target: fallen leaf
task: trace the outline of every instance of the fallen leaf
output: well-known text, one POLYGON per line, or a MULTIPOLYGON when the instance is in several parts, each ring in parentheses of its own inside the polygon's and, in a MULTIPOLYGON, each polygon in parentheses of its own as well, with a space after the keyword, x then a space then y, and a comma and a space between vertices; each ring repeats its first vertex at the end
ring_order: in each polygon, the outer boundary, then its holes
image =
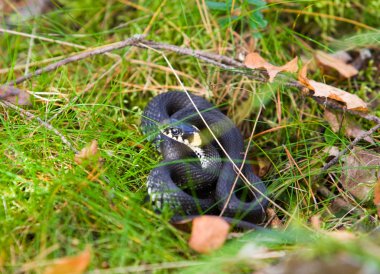
POLYGON ((348 231, 344 230, 336 230, 338 231, 333 231, 325 232, 325 234, 339 241, 350 241, 356 239, 357 237, 356 235, 348 231))
POLYGON ((332 131, 336 133, 337 131, 338 133, 341 128, 341 126, 342 116, 336 115, 336 114, 331 111, 327 109, 325 109, 324 114, 324 118, 329 124, 332 131), (338 119, 338 116, 339 116, 340 119, 338 119))
POLYGON ((55 260, 52 264, 47 267, 43 273, 46 274, 79 274, 84 273, 84 272, 87 268, 90 262, 90 256, 91 258, 90 249, 88 248, 76 256, 66 257, 55 260))
POLYGON ((11 103, 18 105, 30 105, 30 97, 29 93, 25 91, 12 86, 8 86, 4 85, 5 86, 0 86, 0 100, 5 100, 11 103))
POLYGON ((245 59, 244 63, 248 68, 255 69, 262 68, 266 70, 269 76, 269 82, 273 82, 273 80, 278 73, 283 71, 290 72, 296 72, 298 69, 298 57, 296 57, 284 65, 282 66, 276 66, 269 63, 256 52, 252 52, 247 55, 245 59))
POLYGON ((217 249, 221 247, 224 243, 227 237, 230 226, 223 218, 216 216, 205 215, 194 218, 193 222, 191 235, 189 241, 189 246, 194 250, 200 253, 208 253, 217 249))
POLYGON ((20 1, 14 0, 12 1, 0 1, 0 9, 2 4, 5 4, 3 8, 5 12, 8 16, 4 20, 6 24, 10 25, 19 24, 20 22, 24 22, 31 19, 31 18, 36 17, 53 9, 60 5, 58 1, 48 0, 24 0, 20 1), (10 2, 11 4, 7 3, 10 2))
POLYGON ((332 54, 330 54, 330 55, 339 60, 347 64, 348 62, 352 61, 352 58, 350 54, 347 53, 349 52, 342 50, 338 51, 337 51, 332 54))
POLYGON ((339 74, 346 78, 350 78, 358 74, 358 70, 353 66, 344 62, 330 54, 320 51, 316 51, 315 55, 314 56, 320 66, 325 67, 331 68, 339 72, 339 74))
POLYGON ((313 96, 318 97, 322 97, 327 98, 338 101, 344 103, 347 107, 347 109, 360 111, 364 112, 368 111, 367 104, 361 99, 357 96, 340 89, 323 83, 308 79, 307 76, 307 64, 305 64, 299 72, 298 76, 298 80, 300 83, 314 92, 313 96))
POLYGON ((280 229, 284 227, 284 226, 282 222, 277 215, 273 208, 267 208, 266 211, 268 222, 270 222, 270 227, 276 229, 280 229))
POLYGON ((349 155, 344 158, 345 162, 343 166, 343 172, 340 178, 341 183, 344 189, 349 192, 358 199, 363 200, 367 199, 368 195, 379 178, 380 174, 378 175, 380 164, 380 154, 367 150, 355 147, 349 155))
POLYGON ((332 254, 328 256, 321 256, 314 258, 311 255, 307 250, 304 249, 296 254, 288 256, 278 264, 272 265, 254 273, 257 274, 317 274, 321 273, 328 274, 362 274, 367 273, 368 265, 360 262, 354 256, 344 253, 332 254))
POLYGON ((318 214, 311 216, 310 221, 311 227, 316 230, 320 230, 321 228, 321 216, 318 214))
POLYGON ((379 178, 375 186, 374 191, 374 203, 377 208, 377 212, 379 217, 380 215, 380 178, 379 178))
POLYGON ((338 147, 334 146, 329 146, 331 147, 327 147, 322 151, 328 154, 328 156, 335 157, 339 155, 339 151, 340 152, 338 147))
MULTIPOLYGON (((344 117, 346 118, 342 119, 342 114, 340 113, 335 113, 327 109, 325 109, 324 116, 325 119, 329 124, 333 132, 339 132, 343 127, 345 135, 349 137, 355 138, 361 135, 365 132, 362 128, 351 119, 348 117, 344 117)), ((375 144, 375 142, 372 137, 368 136, 363 139, 371 144, 375 144)))
POLYGON ((98 144, 97 140, 93 140, 90 144, 85 147, 78 153, 74 156, 74 160, 77 164, 81 164, 90 162, 93 163, 94 161, 97 162, 100 160, 100 154, 98 150, 98 144))

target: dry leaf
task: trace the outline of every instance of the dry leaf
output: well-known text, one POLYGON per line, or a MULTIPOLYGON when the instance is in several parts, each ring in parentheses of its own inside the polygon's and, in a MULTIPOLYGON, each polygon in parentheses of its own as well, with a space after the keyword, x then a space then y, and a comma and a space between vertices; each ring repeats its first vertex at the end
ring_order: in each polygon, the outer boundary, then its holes
POLYGON ((338 147, 334 146, 329 146, 331 147, 327 147, 323 149, 323 153, 324 151, 327 155, 328 153, 328 156, 335 157, 339 155, 339 151, 340 152, 338 147))
POLYGON ((11 103, 18 105, 30 105, 30 97, 29 93, 25 91, 12 86, 0 86, 0 98, 1 100, 5 100, 11 103))
POLYGON ((266 211, 268 222, 270 222, 270 227, 274 229, 280 229, 284 227, 284 226, 282 222, 279 218, 275 212, 273 208, 267 208, 266 211))
POLYGON ((297 255, 289 255, 278 263, 279 264, 271 265, 254 274, 317 274, 323 273, 326 274, 361 274, 368 273, 368 265, 361 263, 352 256, 345 253, 332 254, 329 256, 321 256, 311 259, 309 255, 307 258, 308 251, 304 249, 299 251, 297 255))
POLYGON ((374 191, 374 203, 377 208, 377 212, 379 217, 380 215, 380 178, 379 178, 375 186, 374 191))
POLYGON ((337 51, 332 54, 329 54, 333 57, 347 64, 348 62, 352 61, 352 59, 351 55, 346 52, 348 51, 341 50, 339 51, 337 51))
POLYGON ((196 217, 193 221, 191 236, 189 240, 189 246, 194 250, 200 253, 207 253, 217 249, 221 247, 224 243, 227 237, 230 226, 223 218, 216 216, 205 215, 205 216, 196 217))
POLYGON ((345 157, 345 163, 343 167, 344 172, 342 174, 340 178, 341 183, 345 190, 349 191, 352 195, 361 200, 367 199, 369 193, 375 184, 378 180, 378 176, 380 164, 380 154, 367 150, 355 147, 350 154, 345 157))
MULTIPOLYGON (((335 113, 327 109, 325 109, 324 116, 325 119, 329 124, 333 132, 337 132, 343 127, 346 136, 350 137, 355 138, 361 135, 365 132, 360 126, 353 121, 347 117, 345 117, 342 121, 342 114, 338 113, 335 113)), ((363 139, 371 144, 375 144, 375 141, 369 136, 368 136, 363 139)))
POLYGON ((316 51, 315 55, 314 56, 320 66, 331 68, 334 69, 340 73, 343 77, 348 78, 349 78, 358 74, 358 70, 353 66, 349 64, 347 64, 341 60, 327 53, 320 51, 316 51))
POLYGON ((360 111, 365 112, 369 110, 366 103, 356 95, 348 93, 343 90, 334 87, 323 83, 314 81, 307 78, 307 64, 305 64, 299 72, 298 77, 299 82, 314 92, 314 96, 318 97, 322 97, 332 99, 344 103, 347 107, 347 109, 360 111))
POLYGON ((296 57, 284 65, 282 66, 277 66, 273 65, 268 62, 257 53, 253 52, 254 53, 249 53, 246 57, 244 63, 248 68, 255 69, 262 68, 266 70, 269 76, 269 82, 273 82, 274 77, 280 72, 286 71, 287 72, 296 72, 298 69, 298 63, 297 65, 298 58, 296 57))
POLYGON ((321 228, 321 216, 318 214, 311 216, 310 221, 311 227, 316 230, 320 230, 321 228))
POLYGON ((60 259, 54 261, 51 265, 47 267, 43 273, 46 274, 79 274, 84 273, 84 272, 87 268, 90 262, 90 256, 91 258, 90 249, 88 248, 76 256, 60 258, 60 259))
POLYGON ((332 231, 326 232, 327 235, 337 240, 342 241, 348 241, 353 240, 357 238, 356 235, 348 231, 344 230, 339 230, 335 231, 332 231))
POLYGON ((4 19, 5 23, 12 25, 29 20, 34 17, 40 16, 40 15, 49 11, 55 8, 59 5, 58 1, 48 0, 24 0, 20 1, 15 0, 11 1, 0 1, 0 11, 3 7, 5 14, 10 14, 4 19), (4 5, 4 7, 1 6, 4 5))
POLYGON ((83 148, 80 152, 75 155, 74 160, 77 164, 82 164, 85 162, 93 161, 94 160, 98 161, 100 159, 100 155, 98 151, 98 144, 97 140, 93 140, 90 144, 83 148))

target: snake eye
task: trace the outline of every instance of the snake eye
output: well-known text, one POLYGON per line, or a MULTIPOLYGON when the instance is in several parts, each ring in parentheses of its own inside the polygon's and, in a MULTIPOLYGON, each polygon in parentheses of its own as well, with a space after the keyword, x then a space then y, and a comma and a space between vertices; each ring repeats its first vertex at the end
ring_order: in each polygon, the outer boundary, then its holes
POLYGON ((174 136, 178 136, 181 132, 181 130, 177 128, 173 128, 172 127, 171 132, 174 136))

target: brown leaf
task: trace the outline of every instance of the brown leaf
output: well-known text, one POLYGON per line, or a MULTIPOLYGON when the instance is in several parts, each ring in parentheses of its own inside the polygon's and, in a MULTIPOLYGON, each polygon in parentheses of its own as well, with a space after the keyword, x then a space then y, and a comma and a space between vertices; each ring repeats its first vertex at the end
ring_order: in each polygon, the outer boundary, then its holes
POLYGON ((97 140, 93 140, 90 144, 83 148, 80 152, 75 155, 74 160, 77 164, 82 164, 85 162, 93 161, 94 160, 98 161, 100 159, 100 155, 98 151, 98 144, 97 140))
POLYGON ((367 270, 368 266, 356 260, 354 256, 341 252, 332 254, 329 256, 321 256, 313 258, 310 255, 307 250, 304 249, 295 254, 288 256, 279 262, 278 264, 272 265, 263 269, 257 273, 264 274, 318 274, 322 273, 327 274, 362 274, 368 272, 367 270))
POLYGON ((368 111, 367 104, 361 99, 357 96, 349 93, 345 91, 329 85, 319 82, 314 81, 307 78, 307 64, 305 64, 299 72, 298 77, 299 82, 314 92, 313 96, 320 97, 328 98, 334 100, 344 103, 347 107, 347 109, 360 111, 364 112, 368 111))
POLYGON ((310 221, 311 227, 316 230, 320 230, 321 228, 321 216, 318 214, 311 216, 310 221))
POLYGON ((91 258, 90 249, 88 248, 76 256, 66 257, 55 260, 51 265, 47 267, 43 273, 46 274, 68 274, 66 273, 75 274, 79 274, 84 273, 84 272, 87 268, 90 262, 90 256, 91 258))
POLYGON ((0 100, 5 100, 11 103, 18 105, 30 105, 30 97, 29 93, 25 91, 12 86, 8 86, 4 85, 5 86, 0 86, 0 100))
POLYGON ((374 191, 374 203, 377 208, 377 212, 379 217, 380 215, 380 178, 379 178, 375 186, 374 191))
POLYGON ((358 70, 350 64, 346 64, 346 63, 330 54, 320 51, 316 51, 315 55, 315 58, 320 66, 331 68, 339 72, 343 77, 348 78, 349 78, 358 74, 358 70))
POLYGON ((0 1, 0 8, 2 8, 2 2, 4 2, 4 7, 5 14, 11 14, 4 19, 7 24, 18 24, 21 22, 29 20, 34 17, 36 17, 51 10, 55 8, 59 5, 58 1, 48 0, 25 0, 17 1, 14 0, 12 1, 0 1))
POLYGON ((297 61, 298 61, 298 57, 296 57, 284 65, 282 66, 276 66, 269 63, 256 52, 252 52, 254 53, 249 53, 246 57, 244 63, 248 68, 255 69, 262 68, 266 70, 269 76, 269 82, 273 82, 273 80, 278 73, 283 71, 290 72, 295 72, 298 70, 298 66, 297 61))
MULTIPOLYGON (((361 135, 365 132, 361 127, 348 117, 343 118, 342 120, 342 114, 338 113, 335 113, 327 109, 325 109, 324 116, 325 119, 329 124, 334 133, 338 132, 342 127, 343 127, 345 135, 349 137, 355 138, 361 135)), ((375 142, 370 136, 368 136, 364 138, 364 140, 372 144, 376 143, 375 142)))
POLYGON ((339 115, 337 115, 331 111, 327 109, 325 109, 324 114, 324 118, 329 124, 332 131, 336 133, 337 132, 341 129, 341 125, 342 117, 343 116, 339 115), (338 116, 339 116, 339 120, 338 117, 338 116))
POLYGON ((348 231, 344 230, 339 230, 335 231, 332 231, 326 232, 326 236, 327 235, 339 241, 349 241, 353 240, 357 238, 356 235, 348 231))
POLYGON ((280 229, 284 227, 284 226, 282 222, 277 215, 273 208, 267 208, 266 211, 267 216, 270 223, 270 227, 276 229, 280 229))
POLYGON ((189 240, 189 246, 194 250, 200 253, 207 253, 217 249, 221 247, 224 243, 227 237, 230 226, 223 218, 216 216, 205 215, 205 216, 196 217, 193 221, 191 236, 189 240))
POLYGON ((367 150, 355 147, 350 154, 345 157, 345 163, 343 167, 344 172, 342 174, 340 178, 342 185, 345 190, 349 191, 352 195, 361 200, 366 199, 373 186, 378 180, 378 171, 380 164, 380 154, 367 150))

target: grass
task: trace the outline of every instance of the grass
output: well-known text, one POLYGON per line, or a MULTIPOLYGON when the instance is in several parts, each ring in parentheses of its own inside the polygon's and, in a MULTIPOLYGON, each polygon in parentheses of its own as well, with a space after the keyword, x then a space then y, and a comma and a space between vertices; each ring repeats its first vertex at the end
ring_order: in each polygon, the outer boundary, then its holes
MULTIPOLYGON (((332 199, 325 199, 314 190, 315 183, 331 185, 333 194, 344 198, 349 196, 332 185, 343 169, 339 164, 320 182, 313 181, 328 156, 322 151, 332 143, 342 150, 350 140, 342 134, 326 133, 329 129, 321 107, 280 84, 262 85, 236 74, 218 69, 189 57, 168 53, 167 57, 188 90, 206 96, 237 121, 247 138, 256 122, 256 133, 270 131, 255 138, 248 156, 254 165, 262 159, 268 160, 273 166, 264 177, 278 206, 275 210, 286 230, 250 233, 230 242, 220 250, 210 255, 198 256, 187 245, 188 234, 179 231, 168 224, 170 211, 158 216, 143 201, 146 193, 145 184, 149 172, 161 159, 140 132, 139 123, 143 107, 157 92, 180 87, 162 56, 154 51, 134 48, 128 48, 113 52, 122 57, 122 63, 110 71, 116 60, 108 56, 98 56, 65 66, 30 80, 19 87, 32 91, 32 105, 27 109, 61 131, 79 150, 96 138, 104 163, 101 169, 89 170, 74 162, 74 155, 56 136, 33 120, 25 119, 18 112, 2 107, 0 118, 0 272, 17 273, 28 263, 45 264, 48 260, 76 254, 90 245, 92 254, 90 270, 111 268, 110 273, 143 270, 169 272, 168 267, 191 273, 210 272, 247 272, 278 262, 276 258, 252 262, 239 253, 249 244, 291 253, 299 249, 306 254, 306 258, 328 258, 337 254, 344 254, 380 272, 378 235, 372 234, 372 241, 365 238, 369 231, 379 225, 373 205, 357 200, 352 206, 364 206, 364 215, 331 212, 332 199), (326 236, 322 232, 343 228, 364 234, 358 241, 345 243, 326 236), (310 218, 321 215, 321 232, 310 228, 310 218), (257 120, 257 113, 261 108, 262 112, 257 120)), ((332 50, 330 40, 365 34, 367 30, 330 16, 346 18, 378 29, 380 20, 374 10, 358 1, 300 1, 271 4, 264 14, 268 27, 250 30, 244 25, 249 15, 244 14, 223 26, 217 21, 225 15, 208 10, 202 1, 197 1, 191 4, 186 1, 61 1, 63 6, 15 27, 20 32, 76 44, 90 48, 121 40, 137 33, 147 33, 149 39, 237 56, 245 42, 243 38, 255 33, 261 34, 255 45, 264 57, 277 64, 283 64, 296 55, 310 56, 313 49, 332 50), (305 10, 330 17, 311 15, 300 16, 280 10, 289 7, 294 10, 305 10)), ((35 38, 33 45, 30 38, 5 33, 0 39, 0 82, 4 83, 25 73, 26 67, 17 70, 16 65, 43 61, 50 58, 62 58, 81 49, 35 38)), ((371 87, 360 91, 361 98, 375 102, 379 100, 377 79, 372 79, 371 66, 356 82, 339 83, 355 92, 354 85, 371 87)), ((41 272, 43 268, 36 266, 29 271, 41 272)), ((313 78, 321 80, 322 76, 317 71, 313 78)), ((377 1, 368 1, 368 6, 376 5, 377 1)), ((42 65, 28 67, 30 72, 42 65)))

